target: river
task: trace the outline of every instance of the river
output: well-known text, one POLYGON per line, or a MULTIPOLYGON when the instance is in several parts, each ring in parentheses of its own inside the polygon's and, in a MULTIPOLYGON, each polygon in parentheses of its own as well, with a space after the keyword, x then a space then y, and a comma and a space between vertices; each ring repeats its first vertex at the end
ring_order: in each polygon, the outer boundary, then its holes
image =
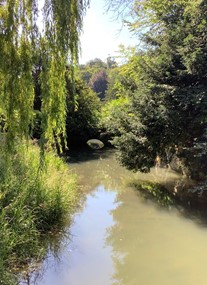
POLYGON ((38 273, 30 275, 26 284, 45 285, 178 285, 207 285, 206 267, 207 259, 207 227, 190 215, 186 215, 182 208, 172 207, 164 208, 149 199, 144 198, 139 192, 128 185, 131 180, 150 180, 164 183, 168 185, 181 183, 182 177, 168 169, 153 169, 150 174, 132 173, 118 165, 114 157, 114 152, 108 151, 95 151, 89 155, 83 152, 70 159, 70 168, 79 175, 81 187, 85 197, 82 205, 73 218, 72 225, 66 230, 67 234, 57 246, 50 250, 38 273))

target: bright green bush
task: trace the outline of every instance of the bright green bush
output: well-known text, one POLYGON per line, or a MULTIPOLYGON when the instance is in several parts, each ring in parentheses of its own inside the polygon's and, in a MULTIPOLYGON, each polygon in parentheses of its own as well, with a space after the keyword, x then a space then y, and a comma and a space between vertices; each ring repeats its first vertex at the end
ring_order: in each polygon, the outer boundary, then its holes
POLYGON ((112 135, 112 138, 115 135, 119 135, 120 132, 119 127, 120 122, 119 121, 122 116, 127 110, 129 105, 129 101, 128 97, 120 97, 117 99, 115 99, 107 102, 102 106, 101 113, 100 128, 105 129, 112 135))

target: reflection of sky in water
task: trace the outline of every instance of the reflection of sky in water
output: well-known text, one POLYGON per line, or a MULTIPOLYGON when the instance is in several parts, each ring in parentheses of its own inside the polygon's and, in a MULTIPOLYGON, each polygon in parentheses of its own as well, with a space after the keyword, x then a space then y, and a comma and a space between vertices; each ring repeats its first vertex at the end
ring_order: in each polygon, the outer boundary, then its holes
POLYGON ((67 245, 60 254, 59 260, 55 260, 51 255, 49 260, 45 262, 45 270, 43 278, 39 278, 37 284, 46 285, 81 285, 86 284, 103 285, 110 284, 111 276, 114 274, 113 269, 113 261, 111 257, 112 250, 111 246, 106 244, 105 240, 107 228, 110 228, 114 225, 113 218, 110 214, 110 211, 116 208, 120 204, 116 202, 116 193, 111 191, 105 191, 104 186, 103 185, 99 185, 92 194, 88 195, 83 212, 75 215, 74 221, 72 226, 70 229, 71 242, 65 242, 67 245))
POLYGON ((111 246, 105 244, 106 229, 114 224, 112 216, 110 214, 110 210, 116 208, 115 198, 116 194, 113 192, 105 192, 103 185, 99 185, 93 195, 89 195, 86 202, 86 207, 84 210, 84 214, 77 215, 71 230, 71 232, 75 234, 72 245, 72 250, 75 254, 71 256, 70 263, 72 269, 70 275, 70 266, 66 275, 70 276, 69 283, 72 285, 93 284, 102 285, 110 284, 110 277, 113 273, 113 265, 111 257, 111 246))
POLYGON ((207 256, 206 242, 207 238, 207 232, 205 228, 201 227, 189 218, 184 218, 183 212, 173 208, 166 210, 149 200, 145 200, 138 192, 126 187, 127 181, 134 178, 159 181, 178 180, 179 176, 165 169, 153 170, 151 174, 145 175, 131 173, 122 168, 110 156, 99 154, 99 160, 95 159, 76 162, 72 166, 81 176, 81 182, 87 194, 83 208, 74 217, 74 221, 68 232, 68 239, 64 239, 56 257, 51 254, 43 264, 43 279, 39 278, 35 284, 40 285, 160 285, 196 285, 207 285, 205 276, 207 256))

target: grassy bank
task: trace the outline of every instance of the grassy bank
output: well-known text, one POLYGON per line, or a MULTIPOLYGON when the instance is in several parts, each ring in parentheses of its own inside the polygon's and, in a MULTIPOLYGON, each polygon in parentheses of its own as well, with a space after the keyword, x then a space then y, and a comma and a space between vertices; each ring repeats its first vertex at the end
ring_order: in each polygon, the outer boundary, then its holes
POLYGON ((68 213, 72 212, 78 200, 76 177, 70 173, 69 167, 58 157, 52 153, 47 153, 45 157, 46 166, 43 171, 40 171, 40 155, 38 146, 34 145, 20 145, 10 160, 0 149, 0 229, 0 285, 16 284, 17 282, 15 271, 28 264, 32 260, 41 259, 44 254, 44 249, 41 242, 43 235, 53 230, 61 228, 68 217, 68 213))

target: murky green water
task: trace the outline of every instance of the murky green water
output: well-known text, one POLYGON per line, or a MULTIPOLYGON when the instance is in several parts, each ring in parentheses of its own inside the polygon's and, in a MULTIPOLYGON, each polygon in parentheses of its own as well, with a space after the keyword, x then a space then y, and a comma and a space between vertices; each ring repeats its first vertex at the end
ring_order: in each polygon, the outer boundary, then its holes
POLYGON ((114 154, 110 152, 105 153, 98 151, 90 159, 81 155, 78 161, 72 163, 72 167, 81 177, 81 184, 86 194, 86 198, 82 208, 74 217, 74 221, 68 232, 68 237, 64 239, 54 255, 52 251, 48 253, 48 257, 44 262, 38 275, 32 275, 28 284, 45 285, 146 285, 207 285, 206 267, 207 261, 207 228, 189 217, 185 217, 184 213, 174 208, 168 209, 160 208, 156 203, 145 199, 136 191, 128 187, 127 183, 132 179, 160 181, 179 183, 180 177, 171 171, 158 169, 147 175, 141 174, 133 174, 120 167, 114 159, 114 154))

